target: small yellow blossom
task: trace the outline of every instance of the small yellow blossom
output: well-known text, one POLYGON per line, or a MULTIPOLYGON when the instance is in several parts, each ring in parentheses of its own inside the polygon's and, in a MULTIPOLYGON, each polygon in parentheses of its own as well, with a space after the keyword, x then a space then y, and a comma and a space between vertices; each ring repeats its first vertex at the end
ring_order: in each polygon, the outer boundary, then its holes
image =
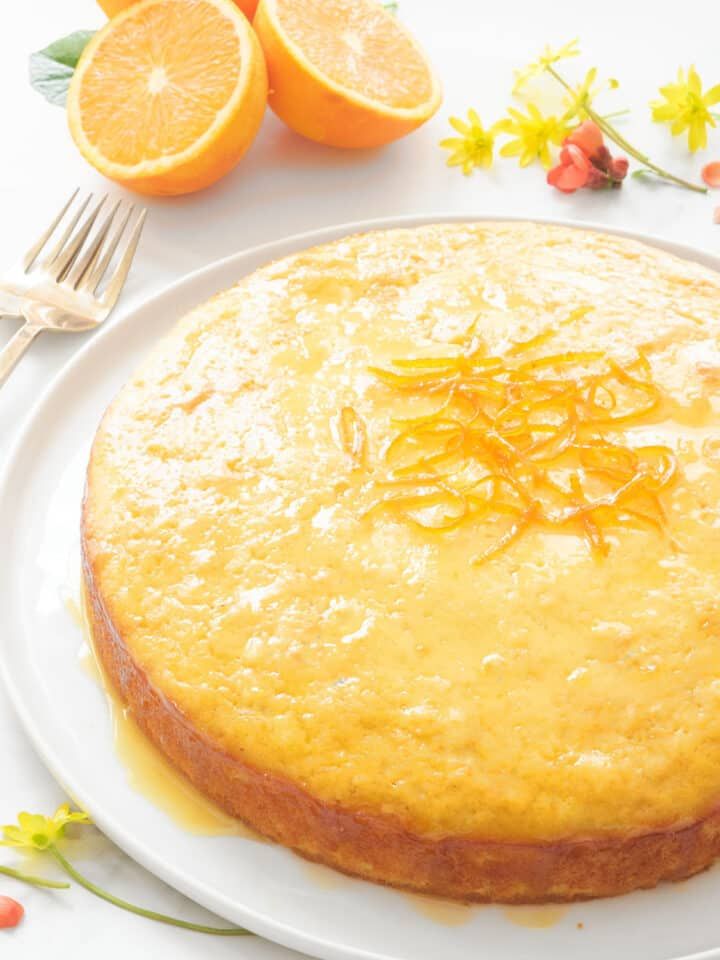
POLYGON ((538 158, 546 169, 552 165, 550 145, 560 145, 571 132, 572 128, 568 121, 569 117, 559 117, 552 115, 544 116, 534 103, 527 106, 528 111, 526 115, 514 108, 508 108, 509 117, 497 124, 497 130, 515 136, 501 148, 500 155, 507 157, 517 156, 521 167, 527 166, 538 158))
POLYGON ((688 131, 688 145, 691 152, 707 147, 707 126, 716 127, 715 120, 709 108, 720 101, 720 83, 703 94, 701 80, 694 66, 690 66, 686 76, 682 67, 678 72, 677 82, 659 88, 663 99, 651 102, 653 121, 670 124, 671 131, 674 137, 688 131))
POLYGON ((548 44, 538 58, 523 69, 515 71, 515 83, 513 89, 514 94, 518 93, 530 79, 542 73, 549 67, 561 60, 570 58, 580 55, 579 42, 576 38, 554 51, 548 44))
POLYGON ((6 825, 2 827, 4 840, 0 840, 0 845, 43 851, 53 846, 63 835, 66 825, 73 822, 84 823, 91 823, 89 816, 83 812, 71 812, 68 804, 62 804, 52 817, 22 812, 18 815, 18 825, 6 825))
POLYGON ((459 137, 450 137, 440 141, 440 146, 451 151, 447 161, 448 166, 460 166, 465 175, 469 175, 475 167, 491 167, 493 160, 494 146, 496 127, 485 129, 475 109, 469 109, 467 122, 455 117, 450 117, 449 121, 451 125, 460 135, 459 137))

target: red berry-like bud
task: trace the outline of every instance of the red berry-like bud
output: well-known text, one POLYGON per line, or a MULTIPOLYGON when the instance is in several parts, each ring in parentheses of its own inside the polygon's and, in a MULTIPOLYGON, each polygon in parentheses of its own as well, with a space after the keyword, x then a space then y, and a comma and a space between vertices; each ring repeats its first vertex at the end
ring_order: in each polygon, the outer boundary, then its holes
POLYGON ((591 158, 593 164, 600 170, 607 172, 612 161, 612 157, 608 147, 603 144, 591 158))
POLYGON ((608 172, 613 180, 618 183, 626 177, 628 171, 629 165, 628 159, 622 155, 611 160, 608 172))
POLYGON ((589 173, 586 185, 589 189, 597 190, 607 188, 610 184, 610 180, 608 174, 594 166, 592 166, 589 173))
POLYGON ((24 915, 24 909, 22 905, 10 897, 4 896, 0 896, 0 929, 16 927, 21 921, 24 915))

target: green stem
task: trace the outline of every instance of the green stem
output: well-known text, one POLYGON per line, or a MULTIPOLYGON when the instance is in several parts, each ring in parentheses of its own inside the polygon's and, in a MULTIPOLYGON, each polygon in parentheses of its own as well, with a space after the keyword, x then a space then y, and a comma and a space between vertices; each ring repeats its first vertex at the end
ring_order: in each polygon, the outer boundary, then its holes
MULTIPOLYGON (((638 150, 631 144, 609 123, 586 102, 582 105, 582 109, 586 112, 589 118, 594 121, 604 134, 618 146, 636 160, 654 172, 657 176, 695 192, 706 194, 708 189, 679 177, 654 164, 647 155, 638 150)), ((547 65, 546 69, 568 92, 573 93, 572 88, 551 65, 547 65)))
POLYGON ((624 108, 626 109, 616 111, 606 114, 602 115, 602 119, 606 121, 612 119, 624 116, 629 115, 631 112, 629 108, 624 108))
POLYGON ((243 936, 252 935, 250 931, 243 928, 220 928, 193 923, 175 918, 137 906, 113 895, 99 887, 77 871, 72 865, 55 846, 49 846, 49 850, 66 873, 76 882, 94 895, 121 909, 158 922, 203 933, 221 936, 243 936))
POLYGON ((63 882, 58 882, 35 876, 25 874, 10 867, 0 866, 0 874, 8 876, 25 883, 36 886, 54 889, 68 889, 70 884, 63 882))

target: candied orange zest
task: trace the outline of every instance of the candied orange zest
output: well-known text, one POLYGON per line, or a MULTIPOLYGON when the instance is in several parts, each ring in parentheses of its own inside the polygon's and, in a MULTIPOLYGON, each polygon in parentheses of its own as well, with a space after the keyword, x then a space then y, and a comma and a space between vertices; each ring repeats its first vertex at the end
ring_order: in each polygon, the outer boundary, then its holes
POLYGON ((604 353, 600 351, 568 351, 563 353, 537 358, 520 364, 517 369, 521 373, 534 373, 540 369, 567 366, 576 366, 582 364, 587 364, 604 359, 604 353))
POLYGON ((383 508, 427 530, 444 531, 475 522, 499 523, 502 531, 496 542, 472 561, 479 564, 502 552, 533 527, 582 537, 593 554, 606 557, 610 549, 608 531, 621 529, 666 532, 666 514, 661 497, 677 479, 678 463, 672 448, 659 444, 634 447, 620 429, 656 421, 665 397, 652 378, 652 365, 642 350, 622 362, 598 350, 572 350, 534 355, 565 323, 582 318, 592 308, 578 308, 561 324, 513 345, 500 356, 489 356, 475 340, 462 354, 393 360, 392 369, 370 368, 379 381, 411 402, 437 399, 431 412, 392 421, 398 432, 388 440, 382 456, 389 474, 372 484, 386 493, 369 510, 383 508))
POLYGON ((515 541, 540 513, 540 505, 536 502, 532 502, 528 507, 503 535, 499 540, 473 559, 472 563, 476 565, 483 563, 509 547, 511 543, 515 541))
POLYGON ((364 421, 352 406, 345 406, 340 409, 337 421, 338 434, 342 448, 352 460, 355 468, 360 468, 366 466, 367 456, 367 429, 364 421))
POLYGON ((446 530, 457 526, 465 517, 468 511, 467 499, 460 493, 439 483, 434 489, 429 489, 425 492, 403 493, 386 496, 372 504, 367 512, 380 509, 389 509, 425 530, 446 530), (416 515, 418 511, 426 510, 433 507, 446 507, 451 511, 434 518, 426 518, 416 515))
POLYGON ((546 329, 526 340, 518 342, 510 346, 505 354, 510 357, 515 356, 530 349, 536 348, 542 345, 552 338, 564 327, 571 324, 591 312, 594 308, 590 306, 582 306, 574 310, 563 320, 554 327, 550 327, 546 329))

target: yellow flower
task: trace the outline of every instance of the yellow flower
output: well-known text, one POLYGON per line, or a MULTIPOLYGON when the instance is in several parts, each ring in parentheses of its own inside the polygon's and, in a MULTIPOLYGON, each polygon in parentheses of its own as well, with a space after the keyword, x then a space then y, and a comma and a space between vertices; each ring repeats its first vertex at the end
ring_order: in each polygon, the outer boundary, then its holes
POLYGON ((681 67, 678 72, 677 82, 668 84, 659 89, 664 99, 651 102, 653 121, 670 124, 672 135, 677 136, 688 130, 688 146, 692 152, 707 146, 707 126, 715 127, 716 123, 709 108, 720 101, 720 83, 703 94, 701 80, 694 66, 691 66, 686 75, 681 67))
POLYGON ((456 117, 450 117, 449 121, 451 125, 460 135, 459 137, 450 137, 440 141, 440 146, 451 151, 447 161, 448 166, 460 166, 464 174, 469 175, 475 167, 491 167, 493 160, 493 156, 496 127, 485 129, 475 109, 469 109, 468 114, 468 123, 456 117))
POLYGON ((523 114, 515 108, 508 108, 509 117, 497 124, 497 130, 515 136, 501 148, 500 155, 507 157, 519 156, 519 165, 525 167, 538 158, 546 169, 551 166, 550 144, 560 145, 571 131, 567 116, 559 118, 553 115, 544 116, 535 104, 530 103, 528 107, 528 114, 523 114))
POLYGON ((577 56, 580 54, 577 37, 556 50, 552 50, 548 44, 538 58, 523 69, 515 71, 515 83, 513 89, 514 94, 518 93, 530 79, 542 73, 549 67, 561 60, 577 56))
POLYGON ((90 823, 90 817, 82 811, 71 812, 68 804, 62 804, 52 817, 22 812, 18 815, 18 825, 6 825, 2 827, 4 839, 0 841, 0 845, 43 851, 53 846, 62 837, 66 825, 73 822, 84 823, 90 823))
MULTIPOLYGON (((586 74, 582 82, 569 90, 563 102, 567 109, 563 120, 568 121, 576 116, 581 121, 589 118, 588 107, 592 106, 595 99, 606 90, 615 91, 619 86, 619 82, 613 77, 601 82, 597 80, 597 68, 593 67, 586 74)), ((615 116, 625 114, 628 110, 622 110, 607 116, 615 116)))

